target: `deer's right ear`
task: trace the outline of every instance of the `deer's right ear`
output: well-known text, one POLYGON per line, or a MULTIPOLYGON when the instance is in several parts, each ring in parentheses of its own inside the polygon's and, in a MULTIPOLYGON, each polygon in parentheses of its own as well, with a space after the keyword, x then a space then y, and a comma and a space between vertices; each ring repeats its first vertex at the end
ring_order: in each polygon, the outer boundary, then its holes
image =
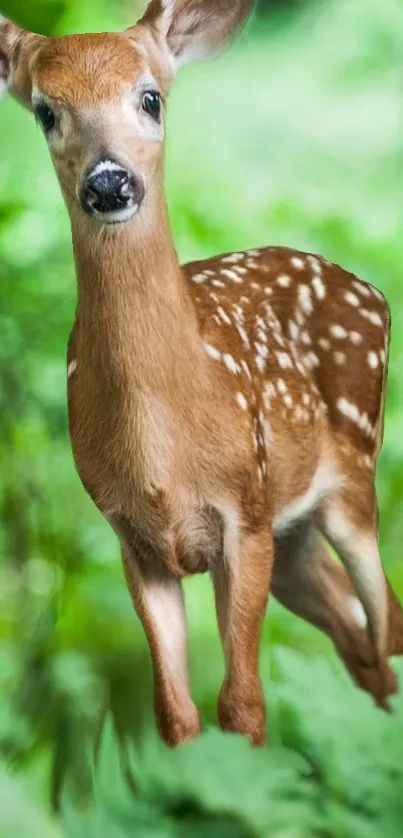
POLYGON ((0 15, 0 98, 8 90, 25 104, 29 104, 31 97, 31 84, 29 74, 27 52, 26 47, 35 36, 18 27, 0 15))
POLYGON ((150 26, 164 38, 176 68, 190 61, 214 55, 228 44, 245 22, 253 7, 253 0, 151 0, 147 9, 140 23, 150 26))

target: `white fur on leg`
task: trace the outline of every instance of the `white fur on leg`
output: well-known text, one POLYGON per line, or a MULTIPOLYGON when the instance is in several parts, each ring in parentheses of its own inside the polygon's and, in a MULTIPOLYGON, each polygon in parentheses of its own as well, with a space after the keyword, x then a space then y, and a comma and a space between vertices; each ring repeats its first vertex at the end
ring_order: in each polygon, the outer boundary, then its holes
POLYGON ((364 609, 360 601, 357 598, 353 597, 349 599, 348 604, 349 611, 354 621, 360 628, 365 629, 368 623, 366 614, 364 609))

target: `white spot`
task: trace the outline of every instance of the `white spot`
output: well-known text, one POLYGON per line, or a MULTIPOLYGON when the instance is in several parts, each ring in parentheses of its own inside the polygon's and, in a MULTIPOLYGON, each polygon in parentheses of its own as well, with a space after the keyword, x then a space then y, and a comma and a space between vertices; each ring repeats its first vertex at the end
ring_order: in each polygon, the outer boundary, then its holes
POLYGON ((368 354, 368 363, 371 368, 375 369, 378 367, 379 363, 378 355, 374 351, 370 351, 368 354))
POLYGON ((379 353, 380 360, 382 364, 384 364, 386 359, 386 354, 384 349, 381 349, 379 353))
POLYGON ((318 339, 318 344, 322 349, 326 351, 330 350, 330 345, 331 347, 330 341, 327 339, 322 337, 318 339))
POLYGON ((367 415, 368 414, 361 414, 357 406, 343 397, 337 400, 337 407, 339 411, 353 422, 370 437, 373 437, 374 433, 374 429, 371 424, 367 415))
POLYGON ((241 338, 243 344, 247 349, 250 348, 250 342, 247 334, 244 328, 240 325, 236 325, 236 328, 241 338))
POLYGON ((242 253, 237 252, 224 257, 221 260, 222 262, 232 264, 244 261, 245 255, 246 254, 242 253))
POLYGON ((204 346, 208 355, 213 359, 216 360, 221 360, 222 357, 222 353, 214 347, 208 343, 204 342, 204 346))
POLYGON ((362 340, 362 336, 359 332, 355 331, 350 331, 349 333, 349 337, 352 343, 356 345, 357 345, 361 344, 362 340))
POLYGON ((276 352, 277 359, 279 364, 282 369, 288 369, 286 368, 292 369, 294 365, 292 360, 290 356, 285 352, 276 352))
POLYGON ((371 296, 371 293, 369 287, 364 283, 360 281, 356 280, 352 282, 352 283, 355 288, 358 292, 358 293, 367 298, 371 296))
POLYGON ((269 382, 269 383, 266 384, 264 391, 264 395, 268 397, 269 399, 277 397, 276 396, 276 390, 273 384, 269 382))
POLYGON ((235 374, 239 371, 239 367, 234 358, 229 354, 227 353, 223 355, 223 361, 225 365, 230 372, 235 374))
POLYGON ((326 296, 326 288, 321 278, 316 275, 312 280, 312 285, 316 295, 317 299, 324 299, 326 296))
POLYGON ((367 618, 363 607, 360 601, 356 597, 351 597, 348 601, 348 607, 351 615, 354 621, 360 628, 365 629, 367 626, 367 618))
POLYGON ((303 404, 306 406, 310 406, 311 402, 311 398, 309 394, 308 393, 304 393, 302 397, 303 404))
POLYGON ((255 344, 254 345, 259 355, 263 358, 267 358, 269 355, 269 350, 266 344, 255 342, 255 344))
POLYGON ((222 269, 221 271, 221 275, 226 277, 233 281, 233 282, 240 283, 242 282, 242 280, 238 273, 237 273, 233 270, 226 269, 222 269))
POLYGON ((346 360, 346 354, 342 352, 337 351, 335 352, 334 353, 334 360, 336 364, 340 366, 345 364, 346 360))
POLYGON ((345 329, 340 325, 336 324, 329 327, 330 334, 331 333, 336 339, 343 339, 347 337, 347 333, 345 329))
POLYGON ((364 308, 359 309, 359 313, 374 325, 381 327, 383 326, 382 320, 378 312, 370 310, 364 308))
POLYGON ((356 405, 351 403, 343 397, 337 401, 337 406, 339 411, 348 418, 357 424, 359 424, 360 415, 360 411, 356 405))
POLYGON ((299 300, 300 305, 303 312, 308 315, 312 313, 313 309, 313 305, 310 290, 308 286, 304 284, 300 285, 298 290, 299 300))
POLYGON ((378 299, 384 303, 385 301, 384 295, 376 288, 375 287, 371 285, 370 288, 372 292, 373 295, 378 299))
POLYGON ((313 270, 319 274, 320 274, 322 270, 322 266, 321 263, 317 257, 309 254, 307 258, 313 270))
POLYGON ((307 367, 310 368, 320 366, 320 361, 318 357, 315 353, 311 351, 305 356, 304 360, 307 367))
POLYGON ((248 403, 244 395, 240 392, 238 392, 236 396, 236 400, 238 404, 241 408, 242 410, 247 411, 248 407, 248 403))
POLYGON ((282 274, 278 276, 276 281, 278 285, 282 287, 287 288, 291 285, 291 277, 285 274, 282 274))
POLYGON ((291 258, 291 263, 295 269, 299 270, 303 270, 305 266, 305 264, 304 260, 299 257, 295 256, 291 258))
POLYGON ((260 267, 259 266, 254 260, 250 259, 248 259, 245 263, 247 268, 251 270, 256 270, 260 267))
POLYGON ((303 377, 307 378, 307 373, 305 368, 303 364, 299 361, 296 362, 296 367, 297 369, 303 377))
POLYGON ((345 293, 344 297, 346 302, 351 305, 355 307, 358 307, 360 303, 358 296, 352 292, 349 291, 345 293))
POLYGON ((305 345, 310 346, 312 343, 312 341, 308 331, 306 330, 304 330, 301 334, 301 342, 305 345))
POLYGON ((299 328, 296 323, 292 320, 290 320, 289 323, 289 333, 292 340, 297 341, 299 337, 300 332, 299 328))
POLYGON ((252 380, 252 375, 249 367, 246 361, 242 359, 241 363, 241 367, 249 380, 252 380))
POLYGON ((284 396, 284 402, 286 406, 286 407, 291 408, 293 405, 293 399, 291 395, 292 394, 286 393, 284 396))
POLYGON ((264 358, 260 355, 257 355, 256 360, 256 365, 260 372, 264 372, 266 367, 266 362, 264 358))
POLYGON ((225 288, 225 283, 217 279, 213 279, 212 282, 212 283, 215 287, 224 288, 225 288))
POLYGON ((70 379, 71 377, 75 372, 77 368, 77 361, 75 360, 73 360, 69 363, 67 373, 67 378, 70 379))
POLYGON ((247 251, 246 250, 246 255, 252 257, 260 257, 261 253, 261 250, 257 249, 251 249, 247 251))
POLYGON ((286 393, 287 393, 287 387, 283 379, 278 379, 277 382, 277 389, 279 393, 283 395, 286 393))
POLYGON ((225 311, 220 305, 217 310, 217 313, 222 321, 227 324, 231 326, 231 320, 227 313, 225 311))
POLYGON ((201 284, 206 280, 206 276, 204 273, 200 273, 193 276, 192 277, 193 282, 194 282, 197 284, 201 284))

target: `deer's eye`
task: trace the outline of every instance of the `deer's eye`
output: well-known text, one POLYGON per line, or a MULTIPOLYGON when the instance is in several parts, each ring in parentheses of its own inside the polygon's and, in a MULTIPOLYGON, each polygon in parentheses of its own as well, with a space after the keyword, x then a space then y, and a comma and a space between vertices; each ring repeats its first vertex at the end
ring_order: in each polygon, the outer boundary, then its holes
POLYGON ((35 117, 40 123, 45 133, 49 133, 53 129, 55 125, 55 115, 51 107, 45 104, 40 104, 35 109, 35 117))
POLYGON ((143 110, 147 112, 154 120, 159 121, 161 113, 161 99, 160 94, 156 91, 147 91, 143 97, 142 104, 143 110))

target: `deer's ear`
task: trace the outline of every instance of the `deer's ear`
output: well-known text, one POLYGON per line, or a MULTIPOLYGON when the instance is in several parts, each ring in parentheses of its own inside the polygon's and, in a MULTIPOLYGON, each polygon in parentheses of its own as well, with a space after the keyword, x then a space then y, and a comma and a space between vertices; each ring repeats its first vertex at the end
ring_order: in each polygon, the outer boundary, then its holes
POLYGON ((15 25, 0 15, 0 98, 8 90, 25 104, 29 104, 31 95, 31 85, 29 73, 27 47, 36 37, 15 25))
POLYGON ((164 37, 177 67, 188 62, 213 55, 226 45, 246 20, 253 6, 253 0, 152 0, 141 22, 154 28, 164 37))

